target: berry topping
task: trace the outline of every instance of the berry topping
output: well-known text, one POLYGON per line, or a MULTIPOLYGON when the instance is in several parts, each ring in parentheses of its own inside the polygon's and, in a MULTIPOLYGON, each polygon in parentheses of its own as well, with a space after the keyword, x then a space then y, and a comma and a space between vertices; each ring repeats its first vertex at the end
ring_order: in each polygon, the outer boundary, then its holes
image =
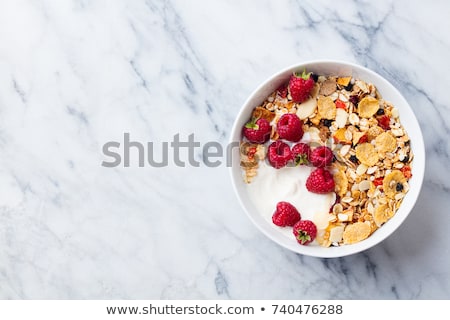
POLYGON ((298 143, 292 147, 292 152, 294 161, 296 165, 304 165, 309 163, 310 156, 311 152, 310 146, 304 143, 298 143))
POLYGON ((252 143, 264 143, 268 141, 270 137, 271 131, 272 130, 269 121, 263 118, 258 119, 253 119, 244 126, 243 131, 243 135, 252 143))
POLYGON ((356 95, 352 95, 349 97, 349 101, 355 105, 356 107, 359 101, 359 97, 356 95))
POLYGON ((312 242, 316 238, 317 232, 317 228, 315 224, 311 221, 309 220, 299 220, 293 227, 293 233, 298 243, 302 245, 306 245, 312 242))
POLYGON ((346 110, 347 108, 344 102, 338 99, 335 102, 336 108, 338 108, 346 110))
POLYGON ((331 164, 333 160, 333 153, 330 148, 329 148, 325 146, 320 146, 311 151, 310 161, 314 167, 323 167, 327 166, 331 164))
POLYGON ((306 188, 311 192, 315 193, 322 194, 334 191, 335 185, 332 174, 327 170, 323 168, 318 168, 312 171, 306 182, 306 188))
POLYGON ((285 143, 279 140, 276 141, 269 145, 268 150, 268 160, 269 162, 274 168, 279 169, 287 165, 287 163, 293 159, 293 156, 289 146, 285 143))
POLYGON ((302 127, 303 123, 296 114, 288 113, 282 115, 279 120, 277 124, 277 131, 280 138, 288 140, 288 141, 297 142, 302 138, 303 134, 303 129, 302 127))
POLYGON ((377 118, 379 126, 385 130, 389 130, 390 128, 390 117, 385 115, 381 116, 382 117, 377 118))
POLYGON ((300 220, 301 218, 300 214, 296 208, 291 204, 287 202, 278 202, 276 209, 272 217, 272 220, 274 224, 281 227, 292 226, 300 220))
POLYGON ((302 74, 298 73, 295 73, 291 76, 288 87, 293 101, 300 103, 309 99, 312 90, 315 84, 314 78, 311 77, 311 73, 306 73, 305 69, 302 74))

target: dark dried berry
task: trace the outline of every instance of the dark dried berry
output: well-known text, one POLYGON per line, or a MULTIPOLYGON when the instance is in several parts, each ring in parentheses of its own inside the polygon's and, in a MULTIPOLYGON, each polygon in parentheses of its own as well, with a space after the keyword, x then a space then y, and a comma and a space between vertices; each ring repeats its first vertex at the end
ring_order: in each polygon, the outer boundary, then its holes
POLYGON ((355 155, 351 155, 349 159, 350 161, 354 163, 358 163, 358 160, 356 156, 355 155))
POLYGON ((323 125, 327 127, 330 127, 332 123, 332 120, 327 119, 323 119, 323 125))
POLYGON ((349 101, 355 105, 356 107, 359 101, 359 97, 356 95, 352 95, 349 97, 349 101))
POLYGON ((344 89, 350 92, 351 90, 352 92, 353 87, 354 83, 353 85, 350 81, 348 85, 344 87, 344 89))
POLYGON ((318 76, 319 77, 317 74, 313 73, 312 72, 311 77, 314 81, 315 82, 319 81, 318 80, 318 76))
POLYGON ((403 160, 400 161, 403 163, 407 163, 409 160, 409 156, 405 156, 403 160))
POLYGON ((396 191, 399 192, 401 192, 402 191, 404 187, 403 188, 403 184, 399 183, 397 183, 396 187, 396 191))
POLYGON ((376 113, 378 115, 384 115, 385 112, 383 108, 379 108, 376 113))

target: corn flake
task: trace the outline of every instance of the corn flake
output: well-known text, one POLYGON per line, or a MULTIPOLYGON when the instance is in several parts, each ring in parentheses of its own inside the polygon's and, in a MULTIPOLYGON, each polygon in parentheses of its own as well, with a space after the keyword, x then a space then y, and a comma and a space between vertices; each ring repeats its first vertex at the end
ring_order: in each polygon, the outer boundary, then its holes
POLYGON ((396 139, 388 132, 383 132, 377 137, 376 137, 375 141, 377 150, 383 152, 392 152, 396 149, 397 143, 396 139))
POLYGON ((361 143, 363 144, 358 144, 355 149, 356 153, 356 157, 358 158, 360 162, 370 167, 371 166, 375 165, 378 161, 379 159, 378 154, 375 149, 373 145, 369 143, 361 143))
POLYGON ((351 224, 347 225, 343 233, 343 238, 344 244, 352 244, 356 243, 365 239, 369 236, 371 232, 371 228, 369 224, 362 222, 358 222, 351 224))
POLYGON ((361 100, 358 105, 358 109, 357 109, 359 116, 365 118, 369 118, 373 116, 377 111, 379 108, 379 103, 377 99, 372 97, 373 96, 368 95, 362 99, 361 100))
POLYGON ((318 104, 318 112, 321 117, 321 118, 325 119, 334 120, 336 116, 336 107, 333 100, 329 97, 326 97, 320 96, 317 102, 318 104))

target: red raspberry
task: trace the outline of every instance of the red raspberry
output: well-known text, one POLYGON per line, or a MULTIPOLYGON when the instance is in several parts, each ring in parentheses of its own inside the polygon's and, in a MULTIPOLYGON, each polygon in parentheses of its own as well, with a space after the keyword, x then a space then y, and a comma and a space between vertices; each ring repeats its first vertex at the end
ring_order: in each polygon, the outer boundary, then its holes
POLYGON ((297 142, 302 138, 303 134, 303 129, 302 127, 303 123, 296 114, 288 113, 282 115, 279 120, 277 124, 277 131, 280 138, 288 140, 288 141, 297 142))
POLYGON ((243 131, 243 135, 252 143, 264 143, 268 141, 270 137, 271 131, 272 130, 269 121, 263 118, 258 119, 253 119, 244 126, 243 131))
POLYGON ((334 191, 335 185, 333 177, 331 173, 327 170, 323 168, 318 168, 312 171, 307 179, 306 184, 306 188, 311 192, 315 193, 322 194, 334 191))
POLYGON ((333 160, 333 153, 331 149, 325 146, 320 146, 311 151, 310 161, 314 167, 323 167, 327 166, 331 164, 333 160))
POLYGON ((306 73, 305 69, 302 74, 298 73, 294 73, 290 78, 289 85, 288 85, 291 96, 293 101, 300 103, 308 99, 313 88, 315 84, 314 80, 311 76, 311 73, 306 73))
POLYGON ((292 161, 292 153, 289 146, 285 143, 279 140, 276 141, 269 145, 268 150, 268 158, 269 162, 274 168, 279 169, 287 165, 287 164, 291 159, 292 161))
POLYGON ((281 227, 292 226, 301 219, 300 213, 298 211, 293 205, 287 202, 278 202, 276 209, 272 217, 272 220, 274 224, 281 227))
POLYGON ((299 220, 293 227, 293 234, 295 235, 297 242, 301 244, 302 245, 306 245, 312 242, 316 238, 317 232, 317 228, 315 224, 311 221, 309 220, 299 220))
POLYGON ((301 165, 308 164, 310 160, 311 149, 310 149, 309 145, 308 145, 304 143, 298 143, 292 147, 292 152, 294 161, 296 165, 301 165))

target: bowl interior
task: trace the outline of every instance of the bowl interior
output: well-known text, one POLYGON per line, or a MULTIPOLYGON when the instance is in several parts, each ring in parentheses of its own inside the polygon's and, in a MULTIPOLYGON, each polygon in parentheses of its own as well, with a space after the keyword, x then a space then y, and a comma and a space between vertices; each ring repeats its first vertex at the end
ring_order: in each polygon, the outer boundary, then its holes
POLYGON ((423 179, 425 164, 425 156, 423 138, 418 122, 411 108, 406 100, 395 87, 378 74, 366 68, 350 63, 335 61, 312 61, 307 63, 291 66, 272 76, 255 90, 246 101, 237 117, 232 130, 231 141, 240 141, 242 127, 249 119, 253 108, 261 104, 267 97, 271 93, 288 80, 292 72, 306 70, 322 75, 352 76, 374 84, 384 99, 391 102, 399 111, 401 121, 411 140, 411 147, 414 157, 412 164, 412 172, 413 176, 410 182, 410 188, 396 214, 387 222, 367 239, 355 244, 326 248, 317 245, 301 246, 293 239, 287 238, 266 221, 258 212, 248 196, 245 182, 243 181, 240 165, 238 148, 233 148, 231 174, 232 182, 240 202, 249 217, 258 228, 271 239, 282 246, 298 253, 319 257, 340 257, 356 253, 367 249, 379 243, 397 229, 411 211, 419 195, 423 179))

